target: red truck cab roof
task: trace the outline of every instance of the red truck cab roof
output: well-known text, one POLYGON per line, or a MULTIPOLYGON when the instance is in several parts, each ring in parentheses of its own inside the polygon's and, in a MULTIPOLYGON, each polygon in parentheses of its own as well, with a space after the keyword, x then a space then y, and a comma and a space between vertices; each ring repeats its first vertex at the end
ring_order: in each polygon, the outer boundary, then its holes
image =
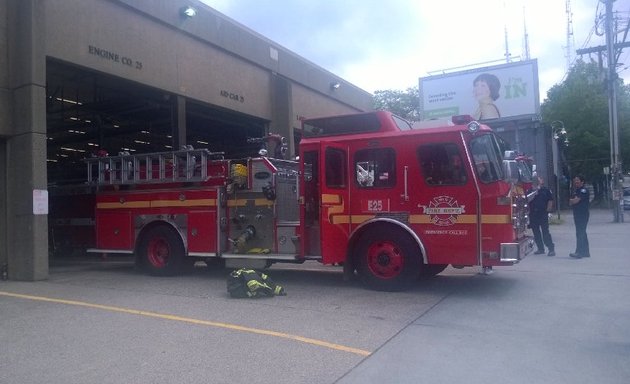
POLYGON ((303 128, 302 143, 317 142, 323 139, 331 139, 336 141, 353 138, 373 137, 392 134, 398 134, 415 136, 421 131, 425 134, 431 134, 464 131, 472 132, 492 130, 488 127, 475 122, 470 116, 454 116, 451 121, 423 127, 414 125, 390 112, 380 110, 375 111, 309 119, 303 120, 303 128))
POLYGON ((348 135, 363 133, 392 132, 413 130, 411 124, 407 121, 387 111, 373 111, 369 112, 349 114, 329 117, 306 119, 303 122, 303 138, 309 138, 348 135))

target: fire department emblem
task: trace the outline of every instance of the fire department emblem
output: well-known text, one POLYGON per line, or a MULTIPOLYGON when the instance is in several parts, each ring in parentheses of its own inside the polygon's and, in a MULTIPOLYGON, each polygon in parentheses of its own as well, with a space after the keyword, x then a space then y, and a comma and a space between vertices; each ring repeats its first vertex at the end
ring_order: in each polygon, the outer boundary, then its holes
POLYGON ((465 212, 465 206, 458 204, 457 200, 449 196, 436 196, 427 206, 423 205, 418 205, 423 208, 423 212, 425 215, 429 215, 431 223, 438 226, 449 226, 455 224, 457 220, 457 216, 465 212))

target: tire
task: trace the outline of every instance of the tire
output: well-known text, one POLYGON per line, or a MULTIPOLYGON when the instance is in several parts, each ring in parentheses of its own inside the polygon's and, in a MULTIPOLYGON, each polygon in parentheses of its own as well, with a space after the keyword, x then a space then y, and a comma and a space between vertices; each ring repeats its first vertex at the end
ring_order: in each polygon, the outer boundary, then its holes
POLYGON ((422 269, 420 273, 420 278, 423 279, 428 279, 434 277, 445 270, 448 266, 448 264, 429 264, 427 265, 423 265, 422 269))
POLYGON ((180 273, 184 265, 185 253, 184 245, 178 233, 172 227, 165 225, 158 225, 148 229, 142 236, 138 248, 138 259, 141 263, 142 268, 151 275, 158 276, 171 276, 180 273))
POLYGON ((401 230, 392 227, 374 226, 366 230, 362 235, 357 246, 355 255, 357 264, 357 270, 360 278, 365 285, 371 289, 379 291, 399 291, 407 289, 418 279, 422 265, 420 248, 412 238, 401 230))

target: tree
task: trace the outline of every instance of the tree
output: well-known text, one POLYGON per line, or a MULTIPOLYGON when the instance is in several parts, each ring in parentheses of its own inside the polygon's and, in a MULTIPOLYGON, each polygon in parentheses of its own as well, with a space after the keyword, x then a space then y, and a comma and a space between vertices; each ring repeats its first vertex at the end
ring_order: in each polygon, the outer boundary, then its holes
MULTIPOLYGON (((541 106, 542 118, 545 123, 550 124, 555 121, 561 121, 567 132, 568 145, 563 148, 568 163, 570 175, 582 174, 593 184, 606 182, 602 168, 610 166, 610 135, 608 109, 608 95, 604 73, 594 61, 589 63, 579 60, 570 70, 565 80, 551 88, 547 94, 547 98, 541 106)), ((630 165, 630 87, 623 85, 623 80, 617 79, 618 93, 618 120, 620 151, 623 164, 630 165)))
POLYGON ((381 110, 387 110, 397 115, 410 121, 416 121, 420 119, 419 94, 418 87, 409 87, 406 91, 394 90, 376 90, 374 96, 374 109, 381 110))

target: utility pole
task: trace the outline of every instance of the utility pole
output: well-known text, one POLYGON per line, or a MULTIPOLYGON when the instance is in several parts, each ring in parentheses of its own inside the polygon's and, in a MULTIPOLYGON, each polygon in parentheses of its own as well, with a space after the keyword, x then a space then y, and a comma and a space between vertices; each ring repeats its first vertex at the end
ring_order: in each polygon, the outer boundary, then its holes
POLYGON ((622 185, 620 179, 622 175, 621 165, 619 153, 619 138, 618 125, 617 102, 617 79, 614 40, 615 33, 613 19, 613 4, 614 0, 604 0, 606 7, 606 16, 605 20, 606 32, 606 40, 607 62, 608 69, 607 78, 607 87, 609 98, 609 115, 610 137, 611 161, 611 173, 612 179, 611 183, 613 207, 613 216, 614 222, 619 223, 624 221, 623 212, 621 205, 622 201, 622 185))
POLYGON ((618 117, 617 108, 617 92, 618 76, 616 72, 617 60, 619 56, 616 54, 617 50, 630 47, 630 43, 624 41, 620 43, 615 43, 616 31, 616 27, 613 14, 613 4, 615 0, 600 0, 605 6, 605 24, 606 46, 601 46, 577 50, 576 53, 580 55, 598 52, 600 59, 604 50, 607 56, 606 87, 608 94, 609 115, 610 149, 610 167, 613 217, 614 221, 618 223, 624 221, 624 215, 622 205, 623 200, 622 169, 619 144, 618 117))

